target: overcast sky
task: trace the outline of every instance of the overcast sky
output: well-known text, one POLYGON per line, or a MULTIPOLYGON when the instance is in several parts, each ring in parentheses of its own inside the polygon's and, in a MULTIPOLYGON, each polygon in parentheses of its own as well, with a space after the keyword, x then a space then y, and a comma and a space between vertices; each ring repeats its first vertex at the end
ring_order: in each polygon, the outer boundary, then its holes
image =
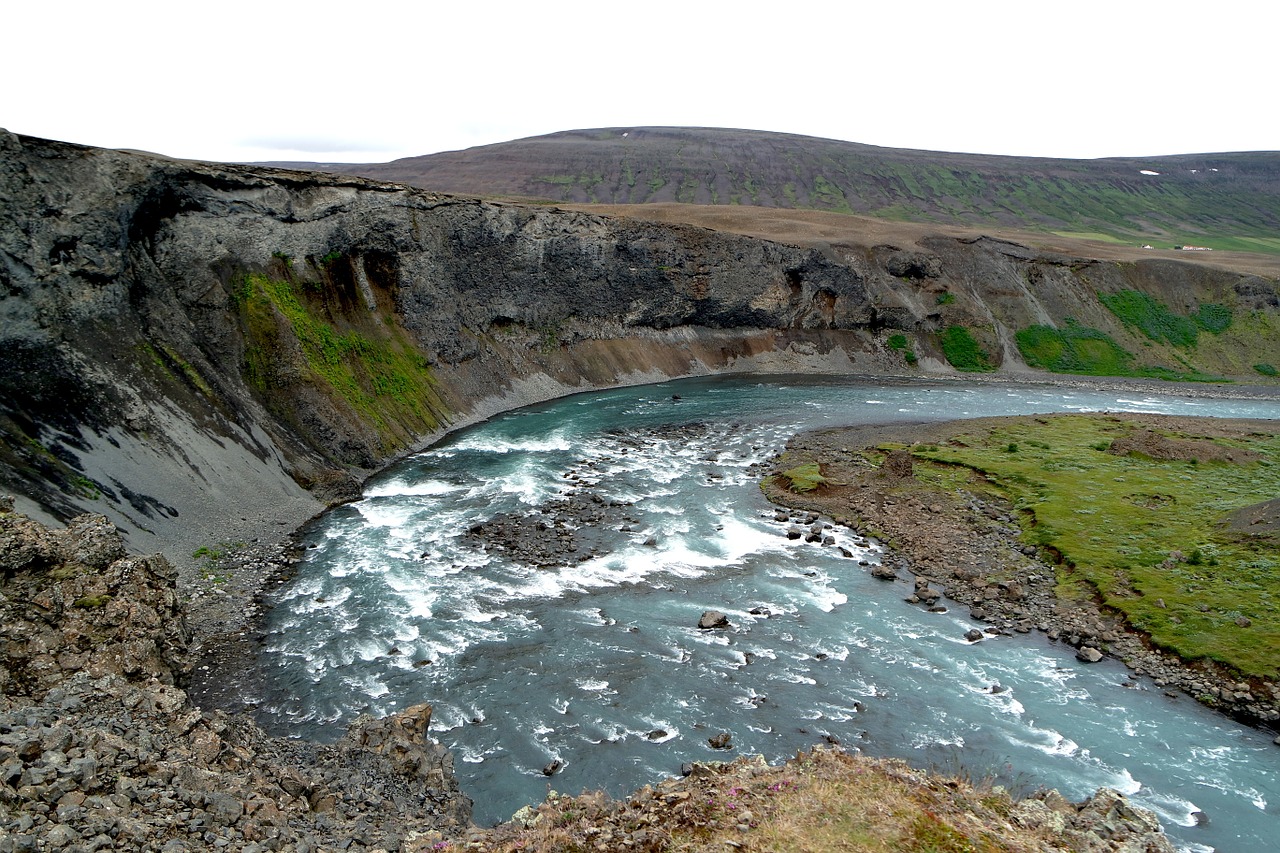
POLYGON ((886 2, 667 2, 505 2, 324 2, 132 0, 11 0, 0 15, 5 37, 0 54, 0 126, 15 132, 107 147, 143 149, 179 157, 231 161, 276 160, 375 162, 577 128, 667 125, 745 128, 789 132, 891 147, 1076 158, 1280 149, 1276 53, 1280 8, 1268 2, 1147 2, 1140 0, 886 2))

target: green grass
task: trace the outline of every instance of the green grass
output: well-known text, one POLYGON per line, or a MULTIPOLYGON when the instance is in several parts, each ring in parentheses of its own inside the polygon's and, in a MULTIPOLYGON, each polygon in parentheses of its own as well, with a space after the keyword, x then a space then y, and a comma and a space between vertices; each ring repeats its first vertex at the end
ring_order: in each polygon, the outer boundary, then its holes
POLYGON ((939 294, 936 300, 936 304, 940 306, 946 305, 954 303, 956 299, 955 295, 949 292, 944 292, 939 294))
POLYGON ((1037 325, 1016 332, 1015 339, 1020 352, 1028 365, 1053 372, 1090 375, 1131 375, 1133 356, 1103 332, 1069 322, 1063 329, 1037 325))
POLYGON ((299 294, 293 283, 259 274, 246 275, 236 296, 247 330, 245 377, 252 387, 269 396, 278 392, 280 379, 275 363, 289 348, 281 338, 286 328, 296 341, 305 362, 304 380, 352 410, 362 421, 375 427, 383 438, 385 450, 395 449, 416 434, 436 428, 441 407, 433 376, 424 358, 391 320, 368 332, 355 329, 340 331, 333 320, 326 319, 321 308, 299 294))
POLYGON ((1100 301, 1126 325, 1137 329, 1154 342, 1166 342, 1176 346, 1189 347, 1196 343, 1199 330, 1195 321, 1172 312, 1162 303, 1143 293, 1132 289, 1113 294, 1099 294, 1100 301))
POLYGON ((1133 241, 1122 239, 1111 234, 1096 232, 1055 230, 1050 233, 1063 237, 1070 238, 1115 244, 1128 244, 1133 241))
POLYGON ((816 463, 807 463, 792 468, 781 473, 781 476, 787 479, 791 490, 797 492, 805 492, 812 491, 827 482, 826 478, 820 473, 820 466, 816 463))
POLYGON ((942 334, 941 343, 944 354, 948 362, 958 370, 966 372, 989 372, 995 369, 989 360, 988 354, 980 347, 967 328, 960 326, 950 326, 942 334))
POLYGON ((1056 549, 1065 561, 1059 580, 1065 586, 1082 577, 1095 588, 1105 604, 1122 612, 1134 626, 1150 634, 1154 643, 1190 660, 1209 658, 1248 674, 1274 677, 1280 669, 1280 556, 1273 542, 1232 534, 1219 524, 1227 513, 1280 495, 1280 435, 1253 436, 1247 446, 1264 454, 1264 460, 1246 464, 1154 460, 1143 457, 1121 457, 1099 450, 1131 428, 1119 419, 1093 416, 1012 419, 999 429, 957 437, 967 446, 942 445, 936 451, 914 450, 917 458, 966 467, 980 473, 1020 510, 1026 542, 1056 549), (1241 615, 1253 622, 1248 628, 1235 624, 1241 615), (1007 452, 1016 443, 1018 453, 1007 452))
POLYGON ((1253 369, 1259 374, 1270 377, 1276 377, 1278 372, 1276 367, 1269 363, 1260 363, 1253 365, 1253 369))
POLYGON ((895 334, 888 337, 887 344, 890 349, 897 350, 902 350, 906 348, 908 343, 904 334, 895 334))

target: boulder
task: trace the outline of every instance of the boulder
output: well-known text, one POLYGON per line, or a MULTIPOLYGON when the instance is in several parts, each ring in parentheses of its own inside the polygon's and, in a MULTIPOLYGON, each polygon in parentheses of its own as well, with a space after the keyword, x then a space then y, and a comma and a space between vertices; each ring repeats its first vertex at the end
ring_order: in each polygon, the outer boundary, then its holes
POLYGON ((965 632, 964 637, 968 642, 977 642, 984 638, 983 632, 977 629, 971 629, 965 632))
POLYGON ((913 471, 913 457, 908 451, 896 450, 888 453, 881 466, 881 471, 886 475, 902 479, 911 478, 913 471))
POLYGON ((730 626, 728 618, 724 613, 714 610, 708 610, 703 613, 699 620, 698 625, 699 629, 706 630, 726 628, 730 626))
POLYGON ((722 732, 707 739, 712 748, 724 750, 732 749, 732 737, 730 733, 726 732, 722 732))
POLYGON ((1083 646, 1077 651, 1076 658, 1080 661, 1090 663, 1096 663, 1104 657, 1101 651, 1091 646, 1083 646))

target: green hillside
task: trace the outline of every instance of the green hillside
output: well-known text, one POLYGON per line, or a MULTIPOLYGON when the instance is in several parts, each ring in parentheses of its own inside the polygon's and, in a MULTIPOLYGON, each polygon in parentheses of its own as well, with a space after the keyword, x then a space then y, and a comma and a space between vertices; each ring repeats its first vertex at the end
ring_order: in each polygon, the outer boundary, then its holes
POLYGON ((786 134, 740 130, 642 127, 568 131, 504 143, 377 164, 287 164, 357 174, 441 191, 488 196, 520 196, 576 203, 636 204, 661 202, 810 209, 863 214, 903 221, 1028 228, 1064 235, 1130 243, 1280 253, 1280 152, 1173 155, 1160 157, 1070 160, 961 154, 894 149, 786 134))

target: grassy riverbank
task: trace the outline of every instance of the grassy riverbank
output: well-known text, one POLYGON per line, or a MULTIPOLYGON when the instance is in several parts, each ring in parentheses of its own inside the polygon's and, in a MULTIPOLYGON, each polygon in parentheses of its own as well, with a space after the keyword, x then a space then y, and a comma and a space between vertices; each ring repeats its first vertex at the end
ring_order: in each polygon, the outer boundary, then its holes
POLYGON ((771 501, 828 516, 890 546, 886 578, 904 571, 944 587, 947 598, 970 606, 972 616, 997 633, 1041 631, 1078 649, 1080 660, 1094 661, 1109 653, 1160 686, 1181 689, 1203 703, 1253 724, 1280 722, 1280 620, 1274 608, 1280 588, 1280 426, 1276 421, 1176 417, 1133 413, 1004 417, 945 422, 855 426, 803 433, 792 439, 761 486, 771 501), (791 473, 813 469, 821 479, 810 491, 798 490, 791 473))
POLYGON ((961 431, 942 443, 912 446, 913 457, 927 466, 965 469, 1016 507, 1026 542, 1059 554, 1059 594, 1068 597, 1097 593, 1103 604, 1123 613, 1131 625, 1186 660, 1209 658, 1251 675, 1274 677, 1280 667, 1280 561, 1274 507, 1268 524, 1266 502, 1280 494, 1280 427, 1270 431, 1229 427, 1212 421, 1183 422, 1159 432, 1112 416, 1058 416, 1007 419, 1002 424, 961 431))

